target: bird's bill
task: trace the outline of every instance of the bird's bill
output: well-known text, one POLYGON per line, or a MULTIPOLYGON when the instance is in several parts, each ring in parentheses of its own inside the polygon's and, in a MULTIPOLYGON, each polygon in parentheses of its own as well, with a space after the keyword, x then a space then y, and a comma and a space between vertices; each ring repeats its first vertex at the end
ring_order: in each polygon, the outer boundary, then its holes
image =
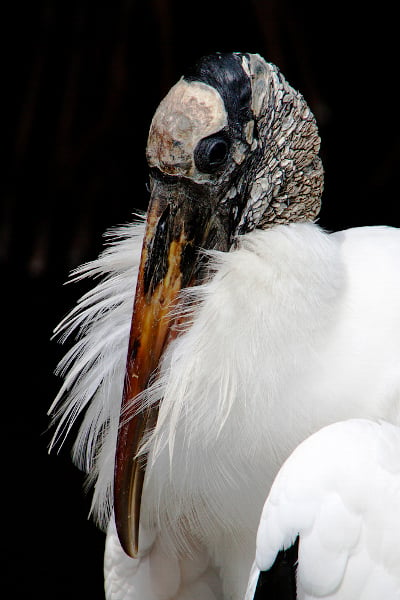
POLYGON ((159 407, 144 408, 139 395, 146 388, 151 378, 156 372, 163 350, 176 333, 174 329, 174 318, 171 313, 181 289, 194 283, 197 276, 196 270, 198 266, 197 251, 203 240, 198 238, 198 233, 207 231, 207 217, 202 202, 187 198, 187 192, 175 183, 175 189, 153 180, 152 198, 150 202, 138 276, 129 343, 124 391, 122 402, 119 432, 116 451, 114 490, 114 505, 117 530, 122 547, 128 555, 135 557, 138 552, 138 535, 141 497, 145 471, 144 463, 137 457, 145 433, 155 426, 159 407), (169 201, 173 191, 174 203, 169 201))

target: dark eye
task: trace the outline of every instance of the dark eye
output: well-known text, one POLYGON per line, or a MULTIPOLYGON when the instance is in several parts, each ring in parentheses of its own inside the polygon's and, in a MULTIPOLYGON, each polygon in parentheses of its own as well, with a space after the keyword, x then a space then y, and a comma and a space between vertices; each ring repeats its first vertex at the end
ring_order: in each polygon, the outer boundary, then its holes
POLYGON ((219 167, 223 165, 227 158, 229 151, 229 144, 227 139, 222 134, 201 139, 195 150, 194 155, 195 164, 200 171, 207 173, 212 173, 218 170, 219 167))

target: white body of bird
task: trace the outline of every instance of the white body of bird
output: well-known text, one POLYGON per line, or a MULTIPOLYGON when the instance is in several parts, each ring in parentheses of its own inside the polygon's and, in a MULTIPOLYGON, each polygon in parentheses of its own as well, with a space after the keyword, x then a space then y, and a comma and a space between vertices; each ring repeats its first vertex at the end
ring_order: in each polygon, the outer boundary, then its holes
POLYGON ((280 470, 264 506, 257 537, 257 553, 246 598, 252 600, 260 570, 270 569, 279 551, 292 545, 299 535, 298 562, 296 570, 298 600, 315 600, 321 598, 332 600, 374 600, 380 597, 390 600, 400 599, 400 552, 398 542, 400 534, 399 504, 400 492, 400 428, 385 422, 376 422, 360 419, 354 419, 324 427, 299 445, 280 470))
MULTIPOLYGON (((242 237, 239 247, 229 253, 215 253, 212 260, 215 272, 210 282, 192 289, 191 324, 167 350, 158 382, 146 392, 150 403, 163 398, 157 427, 147 443, 149 451, 142 514, 143 527, 152 540, 156 534, 166 562, 175 560, 176 572, 168 594, 163 571, 155 568, 162 580, 152 577, 153 584, 164 592, 147 598, 179 598, 179 556, 205 550, 209 560, 202 565, 213 565, 224 586, 224 598, 242 599, 254 554, 257 527, 265 497, 283 461, 302 440, 328 423, 361 415, 399 422, 400 294, 400 232, 390 228, 360 228, 328 235, 314 224, 303 223, 250 233, 242 237)), ((100 406, 114 425, 114 443, 105 444, 100 461, 96 497, 101 506, 112 481, 114 448, 130 318, 132 281, 140 247, 133 227, 122 241, 114 245, 92 266, 93 274, 112 272, 113 277, 93 290, 83 306, 89 327, 85 338, 87 346, 69 377, 86 372, 75 385, 76 397, 80 401, 89 385, 101 390, 88 412, 76 453, 84 452, 88 428, 93 426, 92 413, 101 414, 100 406), (104 405, 104 386, 117 397, 104 405), (113 320, 104 308, 104 304, 116 314, 113 320), (107 300, 112 295, 117 308, 107 300)), ((115 540, 107 543, 106 562, 107 597, 111 600, 125 600, 141 596, 134 592, 142 558, 128 559, 115 540), (129 591, 121 595, 121 563, 129 591)), ((143 556, 152 551, 144 545, 143 556)), ((111 524, 110 540, 116 535, 111 524)), ((144 229, 138 225, 138 237, 144 229)))

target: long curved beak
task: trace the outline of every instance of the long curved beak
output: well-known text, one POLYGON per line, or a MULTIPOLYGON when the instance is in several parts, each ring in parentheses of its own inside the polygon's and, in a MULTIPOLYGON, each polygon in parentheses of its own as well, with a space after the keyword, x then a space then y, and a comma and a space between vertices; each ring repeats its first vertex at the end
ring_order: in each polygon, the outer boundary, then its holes
POLYGON ((160 358, 166 346, 175 335, 171 311, 182 288, 195 284, 199 278, 199 248, 211 246, 226 249, 215 243, 217 229, 210 214, 210 204, 205 200, 203 191, 179 184, 178 178, 168 181, 152 180, 152 190, 135 296, 127 361, 126 376, 121 411, 119 432, 116 451, 114 487, 114 505, 117 530, 122 547, 128 555, 135 557, 138 552, 138 538, 141 498, 146 466, 137 457, 144 434, 156 425, 158 406, 143 408, 135 398, 146 388, 152 375, 156 372, 160 358))

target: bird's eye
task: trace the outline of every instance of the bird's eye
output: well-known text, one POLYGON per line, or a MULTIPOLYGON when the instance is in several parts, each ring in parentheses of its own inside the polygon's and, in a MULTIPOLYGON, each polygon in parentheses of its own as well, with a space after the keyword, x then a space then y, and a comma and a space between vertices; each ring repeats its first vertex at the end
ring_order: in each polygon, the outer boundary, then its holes
POLYGON ((198 143, 194 153, 194 158, 196 166, 201 172, 212 173, 218 170, 226 161, 229 151, 229 142, 225 137, 220 134, 218 135, 204 138, 198 143))

